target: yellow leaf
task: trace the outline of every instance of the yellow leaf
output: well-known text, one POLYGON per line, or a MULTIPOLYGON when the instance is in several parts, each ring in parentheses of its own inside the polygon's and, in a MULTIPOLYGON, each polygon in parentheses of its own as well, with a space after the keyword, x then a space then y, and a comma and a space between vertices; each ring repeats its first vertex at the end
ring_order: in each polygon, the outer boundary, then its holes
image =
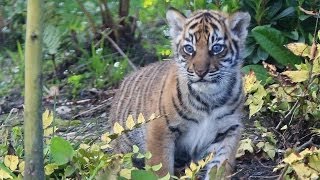
POLYGON ((288 128, 287 125, 285 125, 279 130, 286 130, 288 128))
POLYGON ((145 121, 145 119, 143 115, 142 114, 141 112, 138 117, 137 123, 138 122, 140 124, 144 123, 145 121))
POLYGON ((86 144, 83 144, 83 143, 79 145, 80 148, 86 150, 90 148, 90 146, 86 144))
POLYGON ((121 134, 124 130, 124 129, 117 121, 114 125, 113 130, 115 134, 121 134))
POLYGON ((283 163, 284 162, 291 165, 292 164, 295 162, 303 159, 303 156, 299 155, 298 155, 294 152, 290 154, 290 155, 283 159, 283 163))
POLYGON ((149 117, 149 121, 152 120, 154 120, 156 117, 154 113, 150 115, 152 116, 149 117))
POLYGON ((193 171, 197 170, 197 165, 193 162, 191 162, 190 165, 190 170, 193 171))
POLYGON ((200 160, 199 162, 198 160, 198 163, 201 168, 205 166, 206 164, 204 160, 200 160))
POLYGON ((42 114, 43 128, 44 129, 45 129, 49 126, 50 126, 53 120, 53 117, 52 112, 51 114, 49 110, 47 110, 42 114))
POLYGON ((99 149, 104 150, 112 147, 108 144, 106 144, 99 147, 101 148, 99 149))
POLYGON ((169 173, 167 173, 167 175, 158 179, 159 180, 170 180, 170 176, 171 177, 169 173))
POLYGON ((120 176, 126 178, 127 179, 131 179, 131 173, 132 169, 121 169, 120 172, 120 176))
POLYGON ((56 127, 49 127, 45 129, 44 130, 44 136, 49 136, 53 134, 53 133, 57 131, 58 128, 56 127))
POLYGON ((18 156, 10 155, 6 155, 4 158, 4 164, 13 171, 16 170, 19 162, 18 156))
POLYGON ((44 168, 46 176, 47 175, 51 175, 54 171, 56 169, 58 169, 58 165, 53 163, 54 164, 47 164, 44 168))
POLYGON ((107 133, 109 132, 105 133, 101 136, 101 140, 104 142, 108 143, 111 142, 111 138, 109 138, 109 133, 107 133))
POLYGON ((244 155, 245 153, 245 151, 247 151, 251 153, 253 153, 252 140, 248 138, 246 139, 244 139, 240 141, 240 144, 237 152, 236 157, 240 157, 244 155))
MULTIPOLYGON (((23 172, 25 168, 25 161, 21 161, 23 162, 20 162, 18 168, 19 166, 19 172, 23 172)), ((0 177, 0 179, 1 179, 1 178, 0 177)))
POLYGON ((186 168, 185 171, 185 175, 191 178, 193 176, 193 172, 188 168, 186 168))
POLYGON ((132 130, 135 125, 135 123, 132 115, 129 115, 126 121, 126 127, 131 130, 132 130))
POLYGON ((291 80, 293 82, 302 82, 307 80, 309 75, 309 72, 306 70, 303 70, 299 71, 285 71, 280 74, 282 74, 288 76, 291 80))
POLYGON ((13 178, 10 174, 5 171, 1 169, 0 170, 0 179, 13 179, 13 178))
POLYGON ((320 72, 320 57, 316 58, 313 62, 313 71, 312 72, 316 75, 318 75, 320 72))
POLYGON ((294 163, 296 164, 292 164, 292 167, 296 173, 298 175, 299 179, 309 179, 309 177, 313 174, 311 173, 316 172, 310 168, 303 163, 294 163))
POLYGON ((286 47, 293 53, 298 56, 306 57, 310 57, 310 46, 306 45, 308 44, 302 43, 289 43, 291 44, 287 44, 286 47))
POLYGON ((255 86, 254 86, 256 81, 257 81, 254 71, 250 71, 249 73, 244 76, 244 89, 245 93, 248 93, 255 90, 255 86))

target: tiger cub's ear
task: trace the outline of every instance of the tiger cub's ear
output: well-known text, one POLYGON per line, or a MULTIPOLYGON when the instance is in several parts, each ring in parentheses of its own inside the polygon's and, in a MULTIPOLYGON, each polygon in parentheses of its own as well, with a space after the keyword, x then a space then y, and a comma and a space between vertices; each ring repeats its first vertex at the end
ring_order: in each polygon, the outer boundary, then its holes
POLYGON ((184 15, 180 12, 174 8, 170 8, 167 12, 166 14, 166 18, 168 22, 168 24, 170 28, 170 34, 171 38, 175 39, 181 32, 185 23, 186 19, 185 15, 184 15))
POLYGON ((250 23, 250 21, 251 17, 250 17, 249 13, 243 12, 238 12, 234 14, 228 19, 229 23, 229 26, 231 30, 231 33, 237 38, 242 41, 244 41, 245 40, 248 33, 247 29, 250 23))

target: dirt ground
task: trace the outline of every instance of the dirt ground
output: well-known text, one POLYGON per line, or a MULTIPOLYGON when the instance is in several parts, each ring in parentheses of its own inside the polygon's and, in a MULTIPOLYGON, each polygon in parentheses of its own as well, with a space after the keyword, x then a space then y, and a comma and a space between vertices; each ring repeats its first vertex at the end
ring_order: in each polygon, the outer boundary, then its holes
MULTIPOLYGON (((61 92, 56 101, 51 97, 43 97, 43 101, 44 109, 48 109, 51 110, 56 109, 57 125, 58 127, 57 134, 62 136, 71 141, 77 142, 82 141, 85 143, 96 142, 105 131, 111 127, 107 127, 108 110, 111 104, 112 98, 116 90, 109 90, 105 91, 94 89, 89 90, 83 90, 80 94, 80 98, 75 100, 68 100, 61 92)), ((246 154, 246 155, 237 160, 236 170, 232 176, 232 179, 236 180, 249 179, 255 180, 266 179, 277 179, 279 175, 279 172, 273 172, 273 168, 275 167, 277 160, 272 161, 264 158, 256 154, 246 154)), ((0 129, 0 133, 6 128, 10 128, 10 127, 23 124, 23 98, 20 91, 16 90, 11 93, 10 95, 0 98, 0 126, 5 127, 0 129)), ((251 128, 252 126, 251 122, 245 122, 245 128, 251 128)), ((245 134, 250 136, 251 130, 244 130, 245 134)))

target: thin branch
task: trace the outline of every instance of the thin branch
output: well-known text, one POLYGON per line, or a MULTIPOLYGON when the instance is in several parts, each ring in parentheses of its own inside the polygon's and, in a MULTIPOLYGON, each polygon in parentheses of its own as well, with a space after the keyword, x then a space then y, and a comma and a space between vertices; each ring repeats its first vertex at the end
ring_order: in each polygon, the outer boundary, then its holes
POLYGON ((127 56, 122 50, 109 36, 105 34, 103 34, 104 38, 106 38, 112 45, 121 55, 122 56, 127 60, 130 66, 131 66, 134 71, 138 70, 136 66, 134 64, 127 56))
POLYGON ((286 117, 282 118, 278 124, 275 129, 278 130, 280 129, 280 127, 285 119, 287 119, 289 115, 293 112, 294 112, 295 109, 298 105, 299 99, 298 99, 290 110, 285 116, 286 117))
POLYGON ((80 7, 81 9, 84 13, 88 19, 90 25, 94 34, 98 33, 97 32, 96 26, 93 19, 91 15, 86 9, 80 0, 76 0, 76 1, 80 7))
POLYGON ((300 152, 308 146, 313 144, 313 139, 315 138, 311 137, 308 141, 296 148, 296 151, 299 152, 300 152))

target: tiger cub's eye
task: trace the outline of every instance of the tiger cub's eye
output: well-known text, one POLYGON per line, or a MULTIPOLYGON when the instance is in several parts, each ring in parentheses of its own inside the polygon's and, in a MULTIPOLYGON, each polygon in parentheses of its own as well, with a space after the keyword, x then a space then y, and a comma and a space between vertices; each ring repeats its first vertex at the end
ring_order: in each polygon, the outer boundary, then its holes
POLYGON ((224 46, 220 44, 216 44, 212 46, 211 50, 214 55, 221 53, 224 49, 224 46))
POLYGON ((185 45, 184 47, 184 51, 189 54, 192 54, 194 52, 194 48, 190 45, 185 45))

